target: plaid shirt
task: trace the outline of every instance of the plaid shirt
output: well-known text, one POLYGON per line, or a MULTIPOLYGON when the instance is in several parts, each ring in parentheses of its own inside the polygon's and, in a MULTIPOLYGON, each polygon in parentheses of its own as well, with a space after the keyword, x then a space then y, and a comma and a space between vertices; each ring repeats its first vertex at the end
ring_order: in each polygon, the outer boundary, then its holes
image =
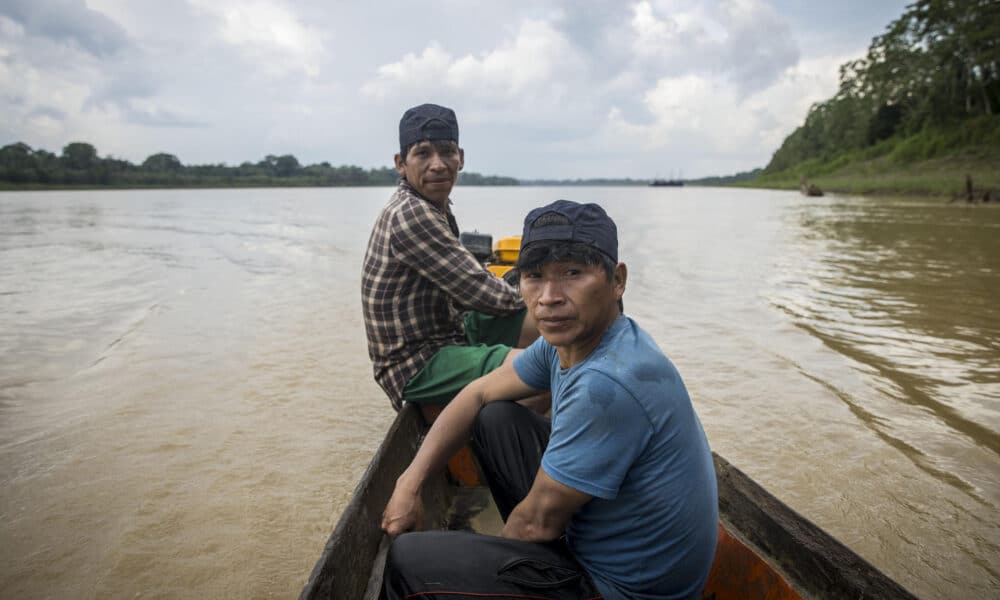
POLYGON ((466 344, 463 322, 464 312, 469 309, 495 315, 508 314, 524 307, 523 300, 516 290, 486 270, 460 242, 457 224, 450 210, 445 213, 419 195, 409 183, 401 179, 395 192, 376 220, 365 254, 362 277, 362 299, 369 354, 372 361, 375 379, 388 395, 397 411, 401 406, 403 390, 407 383, 439 349, 445 346, 466 344))

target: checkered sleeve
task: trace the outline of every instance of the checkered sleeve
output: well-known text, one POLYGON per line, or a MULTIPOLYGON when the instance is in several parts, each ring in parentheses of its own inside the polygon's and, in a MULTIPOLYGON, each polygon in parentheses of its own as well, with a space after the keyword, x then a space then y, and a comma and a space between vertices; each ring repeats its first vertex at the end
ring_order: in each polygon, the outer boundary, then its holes
POLYGON ((485 269, 460 242, 448 223, 447 216, 434 208, 429 203, 417 201, 404 204, 394 216, 395 221, 391 229, 394 233, 390 243, 394 255, 446 293, 461 307, 495 315, 508 314, 524 307, 523 301, 518 291, 485 269))

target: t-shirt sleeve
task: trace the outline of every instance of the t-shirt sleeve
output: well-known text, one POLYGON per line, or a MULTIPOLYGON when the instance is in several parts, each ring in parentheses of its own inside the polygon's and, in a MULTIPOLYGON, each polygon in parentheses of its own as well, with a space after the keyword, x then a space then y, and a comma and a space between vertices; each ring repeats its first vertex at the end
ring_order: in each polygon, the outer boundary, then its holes
POLYGON ((652 430, 649 420, 637 401, 620 383, 600 372, 590 371, 581 374, 563 390, 559 402, 559 412, 553 415, 552 431, 548 446, 543 456, 542 467, 548 475, 557 481, 592 496, 610 500, 617 496, 622 482, 637 458, 649 442, 652 430))
POLYGON ((551 375, 553 348, 540 337, 514 359, 513 366, 518 376, 525 384, 536 389, 547 390, 551 388, 551 375))

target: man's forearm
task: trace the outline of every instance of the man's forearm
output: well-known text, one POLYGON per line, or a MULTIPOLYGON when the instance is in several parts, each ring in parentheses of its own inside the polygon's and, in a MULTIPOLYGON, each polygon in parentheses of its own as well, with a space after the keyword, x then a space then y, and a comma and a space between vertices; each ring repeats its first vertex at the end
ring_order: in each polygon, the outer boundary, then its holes
POLYGON ((539 469, 531 489, 525 498, 511 511, 501 535, 509 538, 534 542, 545 542, 553 540, 561 536, 574 513, 591 499, 589 495, 553 480, 543 469, 539 469))
POLYGON ((546 524, 541 514, 533 513, 522 503, 514 508, 508 518, 500 536, 507 538, 531 542, 546 542, 558 538, 563 532, 563 527, 550 523, 546 524))
POLYGON ((412 462, 399 478, 397 485, 409 490, 419 490, 429 475, 443 468, 451 455, 459 449, 469 438, 474 421, 482 406, 480 387, 475 381, 460 392, 436 419, 412 462))

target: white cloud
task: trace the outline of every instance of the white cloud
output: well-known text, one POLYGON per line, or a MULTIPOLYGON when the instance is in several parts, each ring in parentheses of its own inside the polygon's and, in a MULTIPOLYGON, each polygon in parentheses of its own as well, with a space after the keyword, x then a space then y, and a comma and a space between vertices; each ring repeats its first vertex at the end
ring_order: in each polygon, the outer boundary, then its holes
POLYGON ((302 24, 291 8, 279 3, 261 1, 225 0, 189 0, 193 6, 218 18, 221 23, 220 35, 226 42, 244 49, 258 59, 254 61, 269 71, 280 73, 288 69, 302 69, 309 77, 317 77, 320 73, 321 56, 324 48, 324 36, 322 30, 302 24))
POLYGON ((761 0, 729 0, 710 6, 699 4, 684 6, 674 3, 655 4, 645 0, 633 5, 628 35, 632 40, 631 47, 635 59, 633 67, 654 78, 679 76, 689 74, 723 74, 736 83, 741 94, 747 94, 764 88, 780 76, 783 70, 797 61, 799 54, 790 26, 775 10, 761 0))
POLYGON ((572 77, 583 68, 575 50, 563 35, 546 22, 536 21, 524 21, 515 39, 478 59, 468 54, 449 67, 448 81, 453 87, 480 90, 480 94, 494 95, 499 94, 511 97, 551 84, 555 77, 572 77))
POLYGON ((630 119, 618 109, 610 111, 600 132, 588 146, 623 149, 633 147, 665 155, 676 151, 676 162, 684 161, 696 170, 691 175, 726 172, 717 165, 731 163, 735 171, 763 165, 785 137, 803 122, 809 108, 815 102, 829 98, 837 90, 837 66, 850 57, 822 57, 804 61, 786 69, 772 85, 748 96, 743 95, 737 83, 720 75, 685 75, 660 79, 643 94, 643 101, 653 119, 647 124, 630 119))
POLYGON ((653 56, 665 53, 672 53, 677 47, 676 41, 678 37, 678 27, 675 21, 667 19, 661 20, 654 17, 652 5, 648 2, 640 2, 633 7, 633 17, 631 21, 631 25, 635 35, 632 46, 638 56, 653 56))
POLYGON ((686 54, 700 46, 705 46, 712 41, 704 25, 707 20, 696 18, 693 14, 674 8, 668 11, 664 10, 662 15, 657 14, 652 3, 648 1, 641 1, 632 6, 631 31, 632 49, 637 57, 648 60, 652 59, 662 63, 670 63, 685 58, 686 54))
POLYGON ((92 54, 73 45, 62 44, 48 36, 32 36, 26 28, 0 16, 0 89, 5 93, 0 106, 5 117, 2 131, 14 141, 20 140, 33 146, 44 144, 60 148, 68 141, 64 138, 73 134, 71 128, 67 127, 67 115, 76 115, 89 93, 89 79, 94 73, 95 58, 92 54))
POLYGON ((525 19, 512 39, 504 40, 497 48, 476 56, 469 54, 456 58, 436 43, 429 44, 420 54, 409 53, 397 62, 379 66, 376 77, 362 84, 362 92, 383 102, 411 97, 444 95, 461 98, 473 106, 496 107, 499 112, 519 111, 529 102, 536 116, 565 105, 565 94, 570 85, 586 75, 585 63, 565 36, 546 22, 525 19))
POLYGON ((447 81, 448 70, 453 61, 452 57, 436 43, 432 43, 419 54, 408 53, 399 62, 378 66, 377 77, 364 83, 361 87, 362 93, 382 101, 395 96, 415 93, 418 94, 435 89, 440 89, 447 81))

